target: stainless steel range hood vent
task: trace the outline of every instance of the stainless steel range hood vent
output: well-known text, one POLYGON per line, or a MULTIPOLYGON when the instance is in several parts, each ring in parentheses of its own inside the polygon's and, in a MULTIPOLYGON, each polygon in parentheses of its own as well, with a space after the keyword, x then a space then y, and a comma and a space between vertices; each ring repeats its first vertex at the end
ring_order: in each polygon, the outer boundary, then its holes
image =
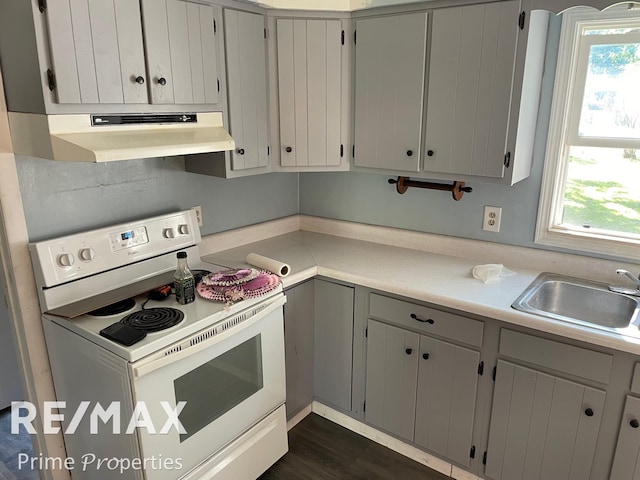
POLYGON ((10 129, 15 153, 62 161, 101 162, 225 151, 235 149, 235 143, 223 126, 222 114, 218 112, 168 114, 76 115, 45 115, 9 112, 10 129))

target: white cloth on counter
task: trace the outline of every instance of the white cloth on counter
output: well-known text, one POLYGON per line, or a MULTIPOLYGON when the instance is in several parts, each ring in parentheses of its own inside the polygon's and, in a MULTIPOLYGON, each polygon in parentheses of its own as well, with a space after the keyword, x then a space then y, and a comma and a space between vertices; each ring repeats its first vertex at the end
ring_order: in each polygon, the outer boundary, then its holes
POLYGON ((283 277, 287 276, 291 270, 289 265, 283 262, 267 257, 254 253, 250 253, 246 258, 246 262, 251 265, 271 272, 283 277))
POLYGON ((517 274, 512 271, 507 269, 503 264, 485 264, 483 265, 478 265, 473 268, 471 273, 473 277, 486 283, 490 281, 497 280, 501 277, 506 276, 511 276, 517 274))

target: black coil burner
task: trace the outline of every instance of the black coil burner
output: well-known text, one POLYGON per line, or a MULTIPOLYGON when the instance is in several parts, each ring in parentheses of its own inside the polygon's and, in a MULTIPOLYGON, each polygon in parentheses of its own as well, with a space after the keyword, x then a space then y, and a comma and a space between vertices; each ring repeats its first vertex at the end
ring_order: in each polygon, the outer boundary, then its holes
POLYGON ((157 332, 175 326, 183 320, 184 316, 182 311, 172 308, 159 307, 157 308, 151 308, 138 311, 132 313, 123 318, 121 322, 136 329, 147 332, 157 332))
POLYGON ((135 307, 136 303, 132 297, 127 299, 123 300, 89 312, 88 314, 94 316, 109 316, 119 314, 127 311, 135 307))

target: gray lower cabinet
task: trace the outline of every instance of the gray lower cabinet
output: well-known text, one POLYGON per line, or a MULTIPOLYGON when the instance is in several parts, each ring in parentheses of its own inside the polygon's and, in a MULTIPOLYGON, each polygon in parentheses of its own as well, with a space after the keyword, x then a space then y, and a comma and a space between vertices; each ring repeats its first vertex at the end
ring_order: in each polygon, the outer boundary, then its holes
POLYGON ((495 480, 541 479, 568 480, 584 480, 589 478, 604 406, 606 392, 499 359, 497 367, 486 462, 485 476, 495 480))
POLYGON ((415 423, 415 443, 456 463, 468 467, 471 459, 470 454, 472 439, 480 357, 479 352, 426 336, 420 335, 420 344, 415 423))
POLYGON ((352 405, 353 328, 354 294, 353 287, 317 279, 314 282, 315 292, 314 309, 315 387, 315 396, 319 401, 345 412, 351 411, 352 405))
POLYGON ((407 440, 465 467, 469 465, 471 448, 478 377, 479 352, 370 319, 368 323, 367 338, 366 404, 365 418, 366 422, 407 440))
POLYGON ((366 397, 365 422, 412 442, 414 437, 414 430, 418 365, 419 334, 369 319, 367 330, 366 397))
POLYGON ((302 409, 310 404, 314 395, 314 287, 315 281, 311 280, 290 288, 285 291, 287 302, 284 307, 285 352, 286 372, 286 408, 287 418, 291 418, 302 409))
POLYGON ((631 396, 627 396, 619 432, 618 440, 615 452, 612 469, 610 476, 610 480, 640 480, 640 398, 631 396))

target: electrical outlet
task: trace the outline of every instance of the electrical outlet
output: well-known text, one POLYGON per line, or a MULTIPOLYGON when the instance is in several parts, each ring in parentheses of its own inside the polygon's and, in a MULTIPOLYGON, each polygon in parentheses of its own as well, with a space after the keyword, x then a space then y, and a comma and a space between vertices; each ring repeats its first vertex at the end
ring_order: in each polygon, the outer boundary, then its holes
POLYGON ((483 230, 488 231, 495 232, 499 232, 500 230, 502 207, 492 206, 485 206, 484 210, 483 225, 483 230))
POLYGON ((195 210, 198 223, 198 226, 203 226, 203 223, 202 210, 201 206, 194 206, 190 209, 195 210))

